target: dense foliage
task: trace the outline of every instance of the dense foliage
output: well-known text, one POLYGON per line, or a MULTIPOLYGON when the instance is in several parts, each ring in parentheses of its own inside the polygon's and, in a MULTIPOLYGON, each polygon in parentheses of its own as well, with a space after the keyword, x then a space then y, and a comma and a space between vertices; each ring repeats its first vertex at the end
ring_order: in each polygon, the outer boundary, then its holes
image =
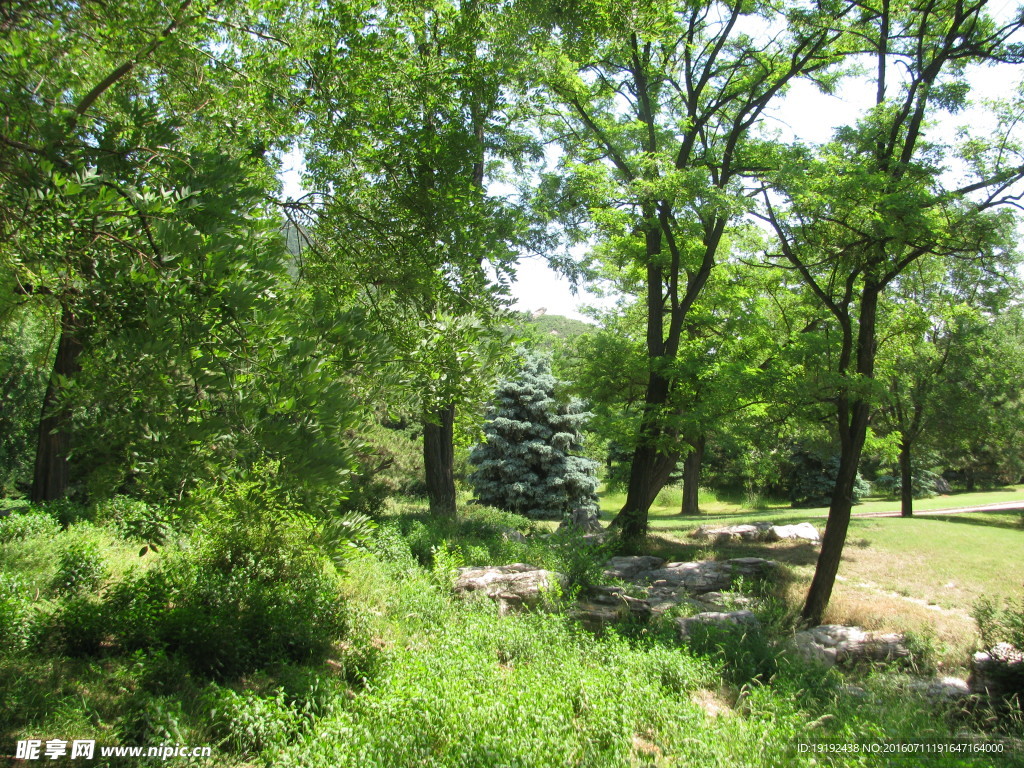
MULTIPOLYGON (((336 765, 811 764, 791 746, 806 731, 839 739, 865 732, 905 742, 976 727, 1008 728, 1004 714, 946 713, 877 681, 856 701, 831 674, 809 679, 772 644, 793 628, 794 612, 758 604, 765 631, 680 644, 667 621, 592 637, 564 615, 565 601, 596 585, 613 548, 673 548, 678 524, 649 539, 649 510, 665 498, 684 516, 729 495, 763 512, 784 495, 792 506, 830 505, 820 552, 793 546, 810 580, 802 621, 824 622, 864 476, 912 518, 916 497, 1014 483, 1024 478, 1024 322, 1017 237, 1024 170, 1024 98, 1017 86, 1024 14, 981 0, 760 0, 503 3, 490 0, 182 0, 0 1, 0 737, 99 735, 127 743, 211 740, 238 764, 336 765), (455 602, 448 593, 458 566, 526 562, 565 573, 569 587, 545 596, 545 612, 501 618, 486 604, 455 602), (509 311, 517 263, 538 254, 579 285, 591 279, 619 297, 589 324, 552 314, 509 311), (709 718, 698 702, 722 684, 730 715, 709 718), (548 520, 595 528, 601 516, 622 534, 604 539, 548 520), (786 114, 803 102, 823 117, 789 129, 786 114), (978 72, 1001 83, 999 99, 984 99, 978 72), (525 343, 525 363, 493 394, 525 343), (822 108, 839 92, 849 110, 822 108)), ((982 643, 1022 643, 1017 603, 978 608, 982 643)))

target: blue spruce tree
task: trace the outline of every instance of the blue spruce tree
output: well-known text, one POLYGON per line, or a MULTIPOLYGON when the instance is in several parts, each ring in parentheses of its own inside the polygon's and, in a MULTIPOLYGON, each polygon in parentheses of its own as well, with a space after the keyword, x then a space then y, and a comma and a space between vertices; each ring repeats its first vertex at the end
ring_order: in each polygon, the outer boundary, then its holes
POLYGON ((501 384, 484 428, 485 441, 473 449, 469 461, 476 469, 468 476, 477 497, 483 503, 537 519, 561 519, 591 529, 598 519, 596 462, 577 455, 581 448, 581 428, 590 417, 578 399, 560 403, 555 397, 556 382, 547 359, 537 356, 527 356, 519 373, 501 384))

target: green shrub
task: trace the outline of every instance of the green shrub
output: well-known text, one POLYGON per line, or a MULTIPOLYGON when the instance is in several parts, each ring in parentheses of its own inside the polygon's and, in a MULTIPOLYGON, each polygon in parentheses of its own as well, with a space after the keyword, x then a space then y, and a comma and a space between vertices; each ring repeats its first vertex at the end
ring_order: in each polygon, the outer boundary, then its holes
POLYGON ((212 733, 221 747, 239 754, 257 754, 269 748, 284 746, 296 735, 306 721, 287 701, 284 690, 279 688, 270 696, 264 696, 252 691, 239 693, 227 688, 211 685, 204 693, 203 698, 208 710, 212 733))
POLYGON ((180 655, 194 672, 221 679, 236 677, 276 661, 306 661, 325 653, 344 631, 344 614, 334 560, 340 560, 337 551, 323 549, 327 538, 335 549, 343 547, 344 525, 326 535, 322 524, 289 506, 287 496, 274 486, 272 479, 222 485, 215 499, 208 494, 202 519, 189 537, 176 549, 164 552, 160 566, 144 573, 132 571, 108 590, 102 610, 114 631, 113 641, 124 651, 159 648, 180 655))
POLYGON ((31 507, 23 511, 12 511, 0 517, 0 543, 4 543, 39 536, 54 537, 59 532, 60 526, 56 518, 46 510, 31 507))
MULTIPOLYGON (((914 498, 928 498, 937 495, 943 486, 948 487, 940 474, 929 470, 915 469, 912 474, 912 492, 914 498)), ((890 498, 898 498, 902 492, 902 477, 898 474, 879 475, 871 484, 873 493, 880 496, 886 496, 890 498)))
POLYGON ((122 716, 117 729, 121 742, 128 744, 153 744, 182 743, 188 741, 186 736, 187 730, 183 723, 186 719, 180 699, 169 697, 139 696, 131 701, 126 713, 122 716))
POLYGON ((1024 598, 1015 603, 1012 599, 1006 599, 1002 606, 988 597, 979 600, 970 613, 977 623, 983 646, 989 648, 1001 642, 1007 642, 1019 649, 1024 649, 1024 598))
POLYGON ((95 504, 95 516, 98 522, 112 526, 119 536, 126 539, 132 539, 153 546, 160 546, 165 543, 174 527, 177 516, 158 506, 149 504, 144 501, 125 496, 115 496, 95 504))
POLYGON ((562 573, 568 578, 570 588, 591 586, 603 582, 603 566, 619 544, 611 537, 600 544, 583 538, 582 532, 572 528, 562 528, 542 539, 531 542, 534 564, 562 573))
POLYGON ((368 545, 370 550, 383 560, 412 567, 416 562, 407 539, 403 535, 397 523, 389 522, 378 527, 368 545))
POLYGON ((110 575, 98 544, 90 540, 74 540, 68 544, 60 555, 57 571, 52 582, 52 590, 59 595, 71 595, 86 591, 96 591, 102 581, 110 575))
POLYGON ((33 610, 29 590, 23 579, 15 574, 0 573, 0 649, 11 651, 19 651, 29 646, 35 636, 36 614, 33 610))
MULTIPOLYGON (((791 469, 789 474, 788 487, 790 501, 794 507, 808 507, 825 506, 829 504, 838 477, 840 456, 825 456, 811 451, 798 451, 790 456, 791 469)), ((855 501, 867 495, 870 491, 870 487, 858 473, 854 482, 853 497, 855 501)))
POLYGON ((778 671, 777 654, 760 628, 728 624, 723 625, 694 623, 690 627, 687 643, 692 653, 706 658, 720 666, 724 679, 737 686, 755 682, 763 683, 771 679, 778 671))
POLYGON ((65 652, 72 656, 85 656, 96 655, 100 650, 102 644, 109 636, 112 629, 102 604, 94 596, 84 595, 72 595, 64 600, 53 618, 55 632, 65 652))

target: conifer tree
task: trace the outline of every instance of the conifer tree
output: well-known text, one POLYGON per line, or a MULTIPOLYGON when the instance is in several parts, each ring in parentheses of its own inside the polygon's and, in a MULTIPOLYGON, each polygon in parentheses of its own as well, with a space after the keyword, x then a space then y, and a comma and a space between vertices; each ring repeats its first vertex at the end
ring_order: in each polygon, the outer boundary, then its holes
POLYGON ((473 449, 469 460, 476 468, 469 478, 479 500, 483 503, 538 519, 560 519, 597 522, 596 462, 577 455, 581 448, 581 428, 590 416, 578 399, 560 403, 555 396, 556 378, 552 375, 549 360, 536 356, 528 356, 518 374, 499 385, 495 404, 490 410, 484 427, 485 441, 473 449))

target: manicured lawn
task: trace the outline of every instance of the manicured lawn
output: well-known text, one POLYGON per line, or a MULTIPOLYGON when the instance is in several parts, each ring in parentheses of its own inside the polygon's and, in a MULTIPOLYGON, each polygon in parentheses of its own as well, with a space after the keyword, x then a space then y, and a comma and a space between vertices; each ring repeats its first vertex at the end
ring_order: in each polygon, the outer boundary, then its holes
MULTIPOLYGON (((755 508, 739 496, 719 495, 702 489, 700 496, 701 517, 689 518, 680 516, 681 494, 678 488, 671 487, 662 491, 650 510, 651 526, 658 529, 691 529, 702 524, 720 522, 746 522, 756 519, 789 523, 820 518, 827 515, 828 507, 794 509, 784 500, 762 500, 755 508)), ((914 513, 961 507, 1018 502, 1024 510, 1024 484, 999 489, 973 492, 959 492, 914 501, 914 513)), ((854 514, 881 512, 899 512, 899 500, 869 497, 854 507, 854 514)), ((625 502, 625 493, 603 493, 601 499, 602 520, 608 521, 612 519, 625 502)))

